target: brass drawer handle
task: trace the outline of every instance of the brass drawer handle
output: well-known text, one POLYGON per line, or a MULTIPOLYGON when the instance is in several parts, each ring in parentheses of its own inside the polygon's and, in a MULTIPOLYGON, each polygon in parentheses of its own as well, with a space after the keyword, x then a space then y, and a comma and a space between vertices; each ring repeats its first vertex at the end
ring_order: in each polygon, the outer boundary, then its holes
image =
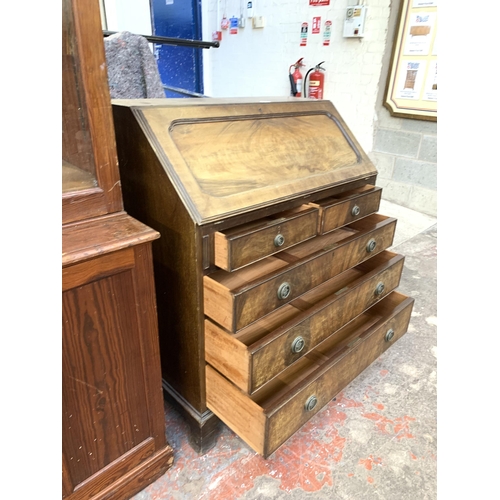
POLYGON ((298 353, 302 351, 305 345, 305 341, 303 337, 299 336, 293 340, 291 347, 292 353, 298 353))
POLYGON ((315 407, 317 403, 317 398, 313 395, 311 395, 307 400, 305 404, 305 410, 308 411, 312 411, 315 407))
POLYGON ((285 242, 285 237, 281 234, 277 234, 274 239, 274 245, 277 247, 281 247, 285 242))
POLYGON ((385 287, 384 283, 380 282, 379 282, 376 287, 375 290, 375 295, 377 295, 377 296, 382 294, 385 288, 385 287))
POLYGON ((289 283, 287 282, 283 282, 278 289, 277 294, 279 299, 283 300, 289 297, 291 292, 291 287, 289 283))
POLYGON ((374 239, 370 239, 368 243, 366 249, 367 252, 370 253, 374 251, 376 247, 377 244, 375 240, 374 239))
POLYGON ((357 216, 359 215, 361 211, 359 206, 355 205, 354 206, 351 211, 351 215, 353 216, 357 216))
POLYGON ((391 341, 394 336, 394 330, 392 329, 390 329, 386 332, 385 337, 385 341, 389 342, 390 341, 391 341))

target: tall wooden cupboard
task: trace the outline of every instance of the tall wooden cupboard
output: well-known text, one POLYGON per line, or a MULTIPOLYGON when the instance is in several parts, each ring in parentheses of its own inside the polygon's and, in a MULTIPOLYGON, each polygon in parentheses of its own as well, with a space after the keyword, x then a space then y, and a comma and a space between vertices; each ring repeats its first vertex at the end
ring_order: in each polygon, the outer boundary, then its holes
POLYGON ((124 212, 118 167, 98 0, 62 0, 62 138, 62 474, 62 497, 71 500, 91 499, 96 500, 127 499, 164 473, 172 464, 173 452, 166 439, 159 350, 157 317, 151 245, 160 234, 124 212))

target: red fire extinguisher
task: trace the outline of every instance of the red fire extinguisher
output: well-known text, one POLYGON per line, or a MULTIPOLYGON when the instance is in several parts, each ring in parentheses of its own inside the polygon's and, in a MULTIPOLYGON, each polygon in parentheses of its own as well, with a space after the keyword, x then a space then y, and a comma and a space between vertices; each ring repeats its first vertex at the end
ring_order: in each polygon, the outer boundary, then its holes
POLYGON ((304 88, 304 96, 312 99, 323 99, 324 85, 324 74, 321 72, 326 70, 320 66, 326 61, 323 61, 315 66, 314 69, 312 67, 307 73, 305 79, 304 86, 306 87, 308 78, 309 76, 308 93, 309 95, 307 96, 306 89, 304 88))
POLYGON ((292 64, 289 68, 289 76, 291 88, 291 95, 298 97, 302 97, 302 90, 303 78, 299 68, 305 66, 302 62, 303 58, 300 58, 296 63, 292 64), (296 70, 292 73, 291 71, 293 67, 296 70))

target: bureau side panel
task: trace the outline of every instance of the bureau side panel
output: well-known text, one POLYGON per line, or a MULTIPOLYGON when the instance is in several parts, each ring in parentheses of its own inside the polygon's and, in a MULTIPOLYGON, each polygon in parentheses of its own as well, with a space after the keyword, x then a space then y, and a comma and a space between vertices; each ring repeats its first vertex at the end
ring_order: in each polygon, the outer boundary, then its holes
POLYGON ((153 255, 159 330, 162 373, 164 380, 201 414, 206 410, 205 397, 202 274, 202 242, 201 233, 190 217, 137 121, 129 108, 113 106, 121 180, 125 210, 134 217, 160 233, 161 237, 153 243, 153 255))
POLYGON ((243 392, 221 375, 214 369, 208 365, 206 369, 207 385, 207 403, 210 409, 229 427, 258 453, 263 454, 265 447, 265 439, 266 417, 262 409, 243 392))

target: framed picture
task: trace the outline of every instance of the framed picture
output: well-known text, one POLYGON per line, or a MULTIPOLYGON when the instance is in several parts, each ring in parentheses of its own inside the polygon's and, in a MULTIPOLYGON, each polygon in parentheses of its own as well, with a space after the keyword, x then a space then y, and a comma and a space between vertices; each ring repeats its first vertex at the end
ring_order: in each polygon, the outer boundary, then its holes
POLYGON ((384 100, 384 105, 393 116, 425 120, 437 121, 437 0, 401 0, 400 12, 394 44, 384 100))

